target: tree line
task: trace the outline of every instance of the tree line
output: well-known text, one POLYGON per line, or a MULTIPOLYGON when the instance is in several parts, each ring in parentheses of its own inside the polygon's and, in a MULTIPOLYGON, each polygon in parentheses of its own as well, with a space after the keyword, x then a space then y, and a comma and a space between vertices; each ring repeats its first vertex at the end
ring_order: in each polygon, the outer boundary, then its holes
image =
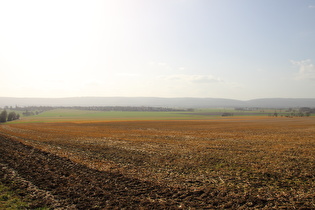
POLYGON ((193 109, 176 108, 160 107, 135 106, 30 106, 22 107, 16 106, 14 107, 10 106, 6 106, 3 108, 18 111, 25 111, 22 113, 24 117, 25 116, 37 115, 43 112, 55 109, 76 109, 80 110, 101 111, 138 111, 145 112, 143 111, 154 112, 160 112, 181 111, 193 111, 193 109))
POLYGON ((5 110, 3 110, 0 114, 0 122, 4 122, 11 121, 15 120, 20 119, 20 115, 15 113, 16 112, 9 112, 9 113, 5 110))

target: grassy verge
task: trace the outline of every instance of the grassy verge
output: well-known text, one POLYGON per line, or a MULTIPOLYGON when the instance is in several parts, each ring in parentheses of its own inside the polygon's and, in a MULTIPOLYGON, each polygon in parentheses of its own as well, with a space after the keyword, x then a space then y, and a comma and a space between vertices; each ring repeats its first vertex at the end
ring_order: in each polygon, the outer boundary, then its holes
POLYGON ((9 187, 5 186, 4 184, 0 182, 0 209, 22 209, 27 209, 29 206, 30 205, 21 198, 21 197, 16 194, 16 192, 11 191, 9 187))
POLYGON ((49 210, 50 208, 45 207, 35 208, 31 208, 32 204, 33 203, 24 196, 21 196, 21 194, 23 195, 26 193, 22 190, 17 189, 13 190, 9 187, 0 181, 0 209, 7 210, 29 209, 40 210, 49 210))

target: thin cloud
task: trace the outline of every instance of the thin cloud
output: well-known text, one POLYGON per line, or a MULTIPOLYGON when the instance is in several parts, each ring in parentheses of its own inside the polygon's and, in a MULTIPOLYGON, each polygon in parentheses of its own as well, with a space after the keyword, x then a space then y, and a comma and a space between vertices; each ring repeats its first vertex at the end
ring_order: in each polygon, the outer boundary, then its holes
POLYGON ((315 9, 315 5, 309 5, 308 8, 313 9, 315 9))
POLYGON ((214 83, 223 82, 223 80, 221 78, 215 77, 211 75, 191 75, 179 74, 177 75, 173 75, 163 76, 162 78, 166 80, 174 80, 187 82, 196 83, 214 83))
POLYGON ((192 82, 197 83, 210 83, 219 82, 223 82, 223 80, 219 78, 217 78, 211 75, 193 75, 193 77, 191 79, 192 82))
POLYGON ((161 66, 167 66, 167 63, 163 62, 159 62, 158 65, 161 66))
POLYGON ((173 69, 168 63, 164 62, 160 62, 156 63, 152 62, 151 65, 151 66, 155 66, 159 68, 160 69, 166 70, 169 71, 173 70, 173 69))
POLYGON ((295 77, 295 79, 302 80, 310 80, 315 81, 315 66, 311 61, 310 59, 306 59, 306 60, 297 61, 291 60, 291 63, 299 68, 298 72, 295 77))
POLYGON ((96 87, 100 87, 100 85, 101 87, 100 82, 96 81, 88 81, 82 85, 85 87, 90 87, 88 88, 93 87, 91 88, 96 87))
POLYGON ((140 76, 140 74, 126 73, 120 73, 116 74, 117 76, 124 77, 136 77, 140 76))

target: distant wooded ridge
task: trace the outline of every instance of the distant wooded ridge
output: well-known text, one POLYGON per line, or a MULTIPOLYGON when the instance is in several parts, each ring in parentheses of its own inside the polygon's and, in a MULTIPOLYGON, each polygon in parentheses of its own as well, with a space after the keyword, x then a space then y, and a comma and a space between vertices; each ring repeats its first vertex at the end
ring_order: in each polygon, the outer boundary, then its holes
POLYGON ((72 106, 128 106, 139 107, 143 106, 150 107, 158 107, 181 108, 229 108, 246 107, 269 108, 283 108, 306 107, 315 107, 315 98, 271 98, 247 100, 240 100, 216 98, 170 98, 148 97, 80 97, 58 98, 24 98, 4 97, 0 97, 0 107, 10 106, 14 107, 17 106, 21 107, 26 106, 72 106))

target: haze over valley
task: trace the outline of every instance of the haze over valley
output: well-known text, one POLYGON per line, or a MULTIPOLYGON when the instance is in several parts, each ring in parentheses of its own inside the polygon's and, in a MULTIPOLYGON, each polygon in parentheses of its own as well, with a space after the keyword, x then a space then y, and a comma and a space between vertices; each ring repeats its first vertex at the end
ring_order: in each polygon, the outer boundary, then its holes
POLYGON ((0 107, 11 106, 13 107, 18 106, 22 107, 25 106, 96 106, 131 106, 142 107, 140 106, 157 107, 182 108, 233 108, 244 107, 271 108, 288 108, 311 107, 315 107, 315 98, 302 99, 294 98, 281 98, 259 99, 249 100, 247 101, 230 99, 210 98, 169 98, 147 97, 83 97, 61 98, 22 98, 0 97, 0 107))

